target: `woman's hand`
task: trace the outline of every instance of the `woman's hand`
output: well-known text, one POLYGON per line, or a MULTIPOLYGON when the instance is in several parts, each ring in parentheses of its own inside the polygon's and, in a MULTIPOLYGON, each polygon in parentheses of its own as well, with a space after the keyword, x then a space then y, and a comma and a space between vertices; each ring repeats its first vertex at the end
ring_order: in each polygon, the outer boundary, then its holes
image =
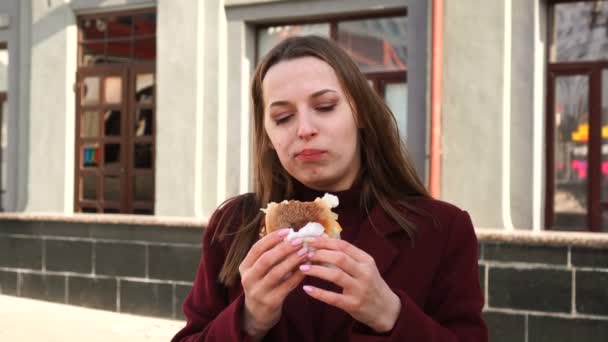
POLYGON ((343 240, 320 237, 307 244, 317 250, 308 254, 308 259, 314 263, 310 265, 306 264, 300 266, 300 270, 307 275, 327 280, 339 286, 343 289, 341 294, 310 286, 304 286, 304 290, 311 296, 330 305, 335 306, 347 312, 355 319, 380 333, 389 331, 393 328, 401 309, 401 302, 399 298, 390 288, 381 276, 372 257, 363 251, 343 240), (322 266, 328 264, 336 267, 322 266))
POLYGON ((244 320, 244 330, 255 339, 260 339, 277 323, 280 318, 282 306, 285 298, 306 276, 297 270, 297 266, 305 260, 307 250, 302 247, 302 240, 283 241, 289 230, 283 229, 272 233, 257 241, 252 247, 240 265, 239 270, 245 297, 244 320))

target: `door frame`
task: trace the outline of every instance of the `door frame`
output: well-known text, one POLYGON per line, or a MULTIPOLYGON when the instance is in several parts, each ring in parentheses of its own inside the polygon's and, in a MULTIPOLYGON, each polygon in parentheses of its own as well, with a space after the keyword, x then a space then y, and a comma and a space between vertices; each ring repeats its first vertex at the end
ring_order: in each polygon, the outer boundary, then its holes
POLYGON ((587 206, 586 225, 587 230, 596 231, 601 231, 601 220, 602 210, 601 195, 599 184, 601 184, 601 141, 602 71, 608 68, 608 62, 580 62, 576 63, 564 63, 549 65, 548 69, 547 88, 546 121, 546 157, 545 224, 546 229, 554 229, 555 162, 555 83, 557 77, 564 76, 588 76, 589 135, 587 156, 588 160, 587 206))
POLYGON ((4 103, 8 100, 7 92, 0 92, 0 212, 4 211, 3 204, 2 206, 5 189, 2 188, 3 184, 2 183, 3 171, 2 173, 3 161, 3 152, 1 144, 3 139, 2 130, 2 124, 4 121, 4 114, 3 107, 4 103))
POLYGON ((77 82, 75 86, 76 96, 76 133, 74 150, 76 158, 74 184, 74 212, 81 212, 83 208, 95 208, 97 213, 103 213, 107 209, 114 209, 121 213, 132 213, 136 210, 145 210, 153 213, 155 201, 135 202, 133 193, 134 185, 134 175, 142 173, 151 174, 154 194, 155 163, 156 143, 156 80, 153 85, 152 105, 144 106, 153 110, 151 135, 141 138, 136 138, 133 133, 135 108, 143 106, 135 104, 135 97, 136 75, 147 72, 156 75, 154 62, 139 62, 135 63, 100 65, 88 67, 80 67, 76 74, 77 82), (134 169, 134 147, 136 142, 143 142, 152 144, 152 169, 143 171, 134 169), (109 105, 103 103, 105 88, 102 81, 108 76, 120 76, 122 80, 121 103, 109 105), (81 105, 85 77, 98 76, 100 80, 99 104, 95 105, 81 105), (102 113, 112 109, 120 111, 120 136, 107 138, 103 136, 104 123, 102 113), (83 113, 89 110, 98 112, 99 136, 95 138, 81 138, 81 130, 83 113), (82 150, 83 144, 90 141, 99 142, 99 163, 94 170, 86 170, 82 165, 82 150), (82 195, 83 190, 80 180, 82 175, 90 172, 97 174, 97 195, 96 200, 83 200, 82 195), (119 201, 106 201, 104 197, 104 175, 119 175, 120 195, 119 201), (106 143, 120 143, 120 161, 117 169, 105 169, 104 151, 106 143))

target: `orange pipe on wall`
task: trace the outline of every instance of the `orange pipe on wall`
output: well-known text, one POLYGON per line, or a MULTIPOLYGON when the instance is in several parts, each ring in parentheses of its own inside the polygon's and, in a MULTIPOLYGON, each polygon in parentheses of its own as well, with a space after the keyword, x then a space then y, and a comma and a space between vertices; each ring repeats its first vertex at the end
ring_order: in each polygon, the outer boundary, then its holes
POLYGON ((433 0, 432 5, 432 52, 431 75, 431 101, 430 105, 431 109, 430 128, 431 128, 430 137, 429 187, 429 191, 434 198, 440 198, 441 157, 441 125, 442 71, 443 33, 443 0, 433 0))

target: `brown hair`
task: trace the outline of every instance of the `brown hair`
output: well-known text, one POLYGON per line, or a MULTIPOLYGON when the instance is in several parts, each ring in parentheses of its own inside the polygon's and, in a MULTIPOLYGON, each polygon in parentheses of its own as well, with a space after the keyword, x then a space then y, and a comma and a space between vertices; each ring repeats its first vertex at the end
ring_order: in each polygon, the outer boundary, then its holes
POLYGON ((358 178, 362 185, 361 200, 362 209, 368 211, 375 202, 413 238, 416 229, 406 217, 406 211, 419 212, 406 201, 416 197, 429 197, 428 192, 416 173, 414 166, 400 138, 396 121, 392 113, 384 101, 369 85, 367 80, 353 60, 336 44, 324 38, 316 36, 288 37, 272 49, 263 59, 256 69, 251 86, 251 92, 254 120, 254 170, 255 188, 253 194, 241 197, 238 210, 220 220, 214 239, 222 240, 229 236, 234 236, 219 276, 222 283, 229 286, 239 279, 238 267, 252 246, 257 240, 260 228, 263 223, 263 214, 259 209, 265 207, 270 202, 278 202, 293 196, 293 179, 281 165, 275 150, 271 149, 269 139, 264 128, 264 107, 262 89, 262 84, 267 71, 273 66, 283 61, 304 57, 315 57, 327 63, 333 68, 354 112, 356 124, 359 128, 358 135, 360 149, 361 169, 358 178), (237 230, 229 230, 234 221, 241 225, 237 230), (234 213, 240 212, 240 221, 235 221, 234 213))

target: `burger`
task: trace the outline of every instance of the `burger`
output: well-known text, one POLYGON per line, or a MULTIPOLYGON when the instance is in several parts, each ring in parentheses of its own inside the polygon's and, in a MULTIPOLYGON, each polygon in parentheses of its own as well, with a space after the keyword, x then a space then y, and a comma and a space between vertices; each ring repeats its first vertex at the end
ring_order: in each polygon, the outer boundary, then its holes
POLYGON ((288 241, 299 237, 305 240, 324 235, 325 234, 331 238, 340 238, 341 226, 337 221, 338 215, 331 210, 339 205, 339 201, 337 196, 326 193, 322 198, 317 197, 315 200, 311 201, 286 200, 279 203, 273 202, 269 203, 265 209, 261 209, 265 214, 265 224, 260 233, 261 237, 279 229, 286 228, 290 228, 290 231, 286 238, 288 241))

